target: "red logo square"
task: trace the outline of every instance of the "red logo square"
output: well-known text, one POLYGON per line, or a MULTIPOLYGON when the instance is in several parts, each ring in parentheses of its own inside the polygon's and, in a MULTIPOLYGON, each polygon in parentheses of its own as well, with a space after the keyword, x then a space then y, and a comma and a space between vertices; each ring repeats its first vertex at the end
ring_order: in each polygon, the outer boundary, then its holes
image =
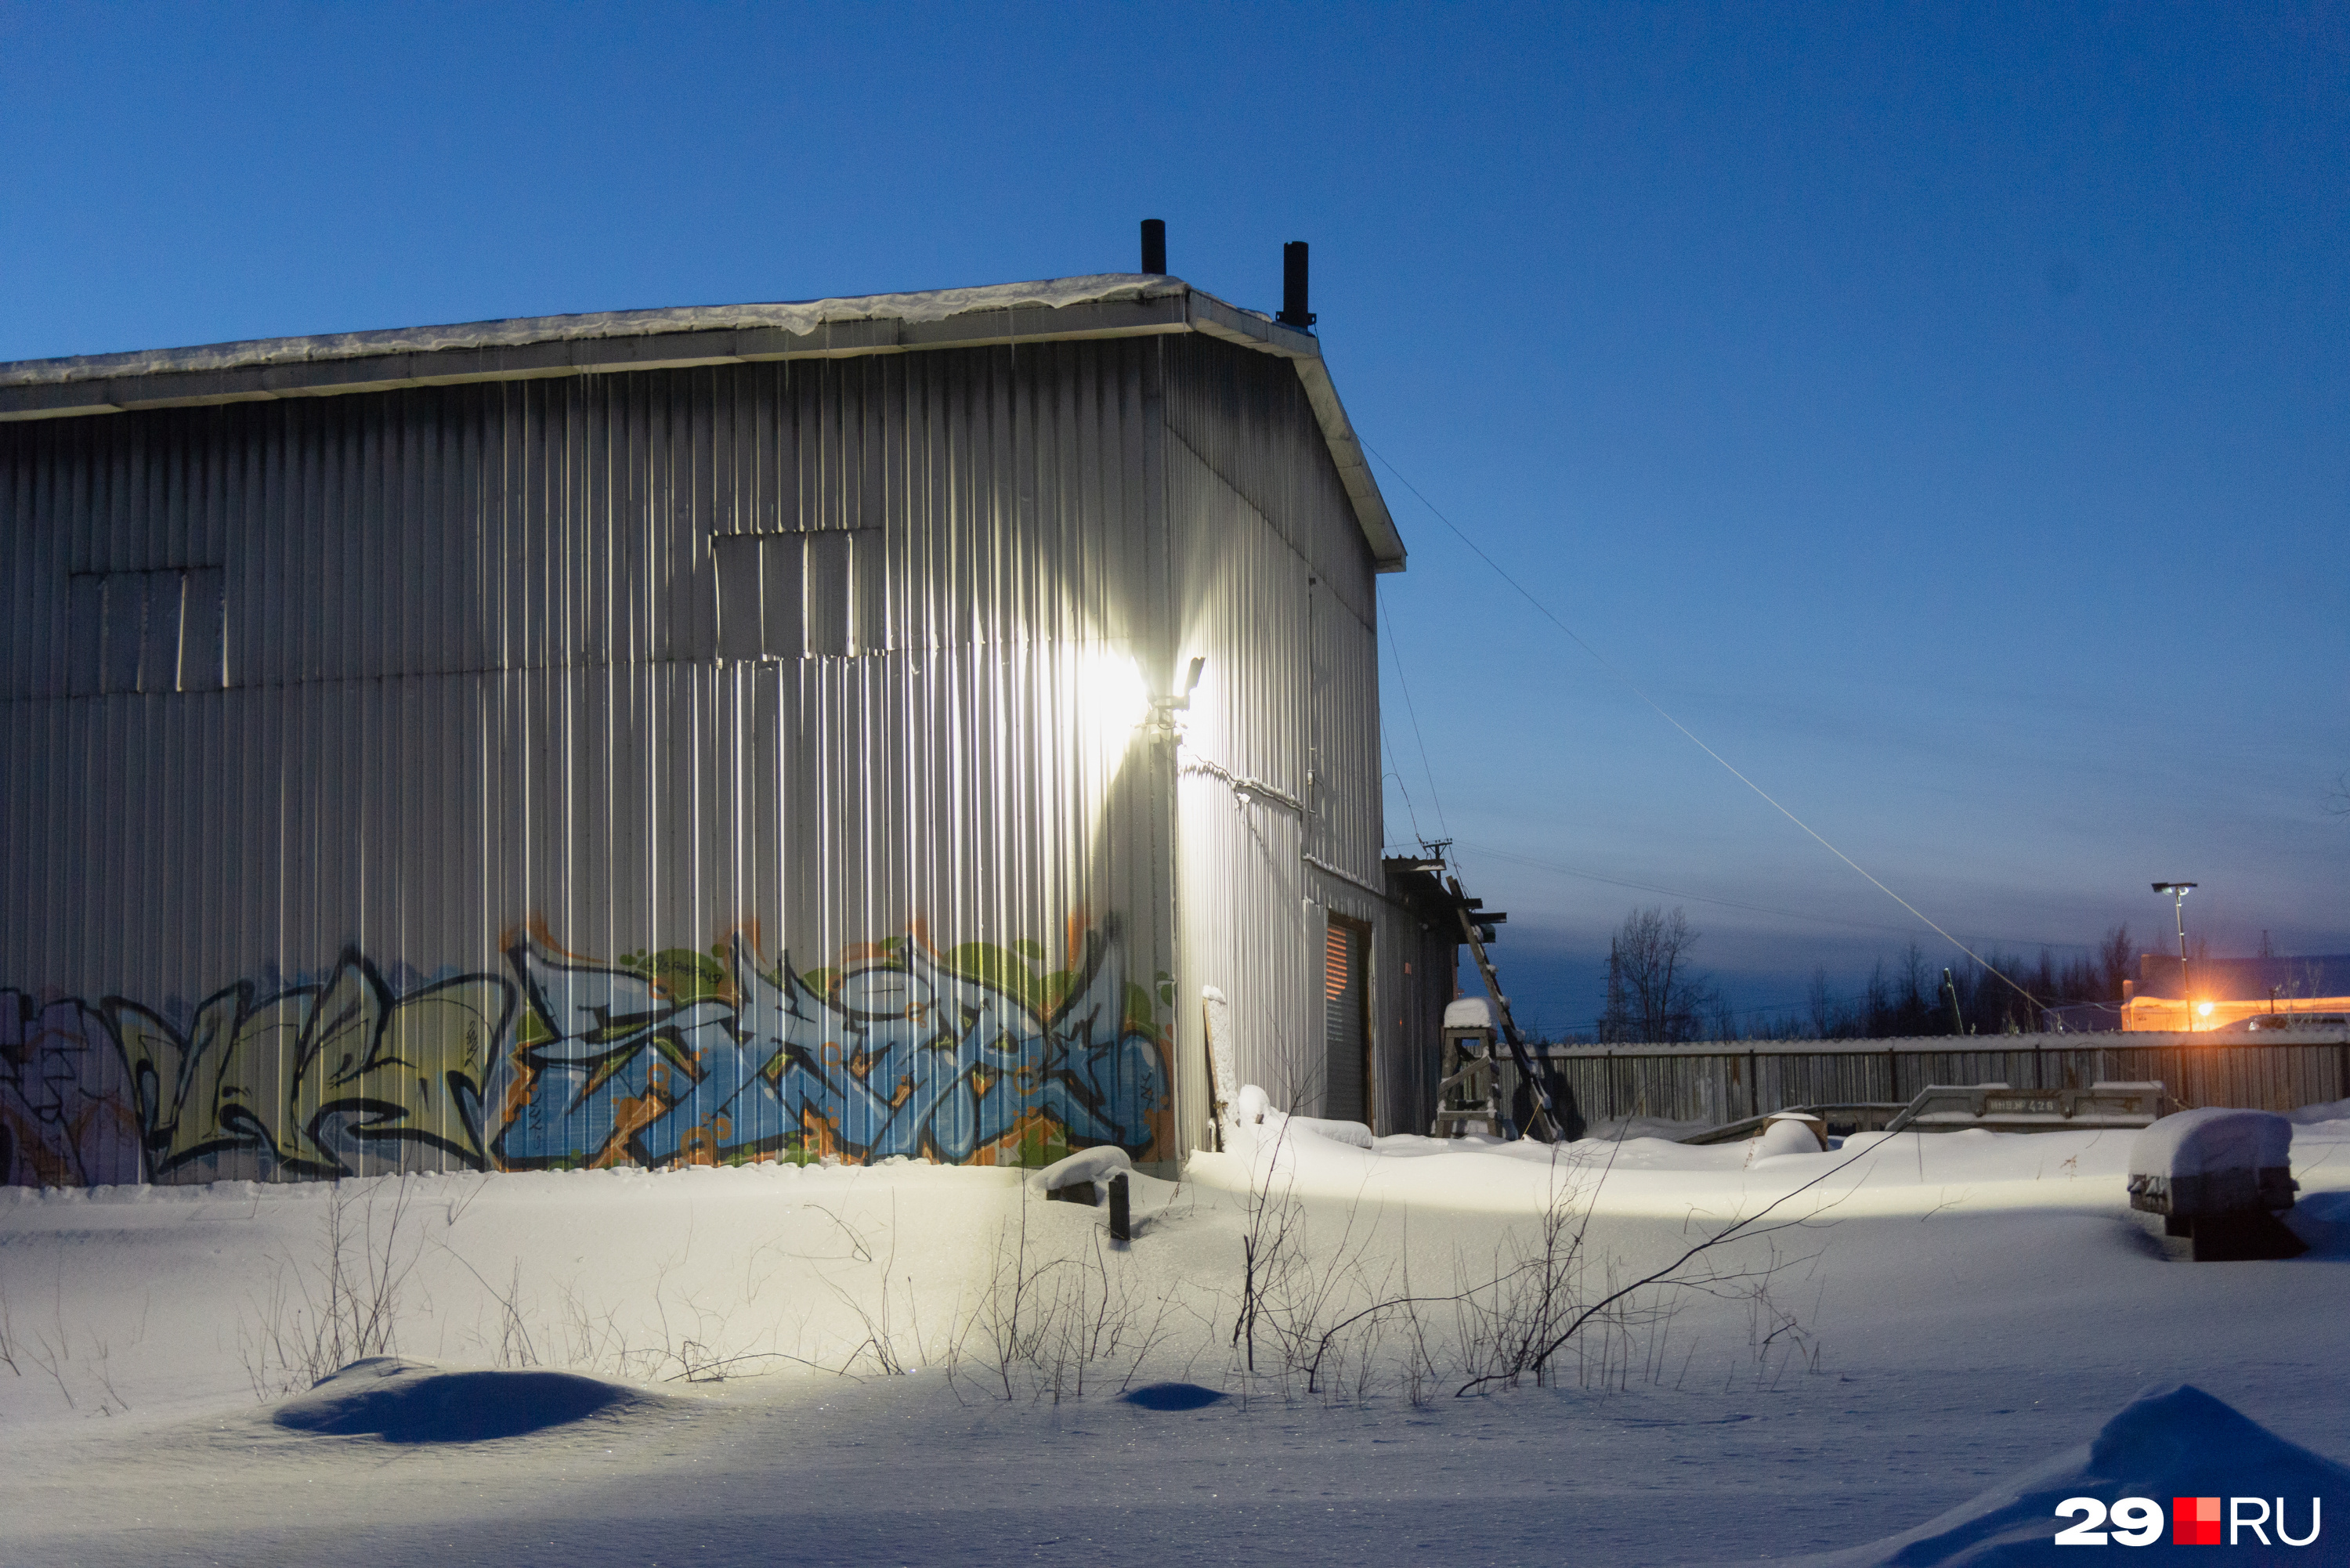
POLYGON ((2222 1500, 2216 1497, 2201 1498, 2175 1498, 2172 1518, 2174 1545, 2220 1545, 2221 1539, 2222 1500))

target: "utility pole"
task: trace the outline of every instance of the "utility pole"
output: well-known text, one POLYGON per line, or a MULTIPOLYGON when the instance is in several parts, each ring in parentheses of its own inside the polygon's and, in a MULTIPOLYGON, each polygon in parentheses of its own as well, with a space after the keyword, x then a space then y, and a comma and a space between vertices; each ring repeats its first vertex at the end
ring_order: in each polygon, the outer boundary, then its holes
POLYGON ((2186 896, 2199 884, 2190 881, 2165 881, 2151 884, 2152 889, 2158 895, 2170 895, 2174 899, 2181 973, 2180 994, 2187 1010, 2187 1029, 2191 1032, 2194 1027, 2194 1010, 2189 991, 2188 950, 2183 923, 2183 902, 2186 896))

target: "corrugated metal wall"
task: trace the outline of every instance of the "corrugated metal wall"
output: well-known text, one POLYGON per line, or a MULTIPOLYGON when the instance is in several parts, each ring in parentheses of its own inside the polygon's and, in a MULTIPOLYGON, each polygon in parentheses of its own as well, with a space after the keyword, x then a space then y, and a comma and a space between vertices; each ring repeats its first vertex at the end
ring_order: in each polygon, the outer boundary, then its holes
POLYGON ((1428 925, 1409 907, 1392 906, 1378 929, 1376 963, 1388 981, 1382 1002, 1389 1012, 1376 1022, 1388 1048, 1374 1056, 1379 1081, 1375 1095, 1379 1132, 1429 1133, 1436 1109, 1443 1009, 1457 994, 1460 944, 1453 931, 1428 925))
MULTIPOLYGON (((1185 1030, 1194 1030, 1203 986, 1226 997, 1240 1081, 1261 1085, 1276 1102, 1318 1115, 1330 1111, 1323 966, 1332 912, 1373 927, 1369 1015, 1375 1066, 1371 1116, 1385 1129, 1394 1119, 1380 1096, 1397 1036, 1388 1021, 1410 1014, 1389 929, 1399 915, 1381 895, 1375 566, 1295 371, 1277 360, 1201 337, 1167 342, 1168 489, 1178 572, 1178 662, 1201 655, 1207 662, 1184 729, 1179 792, 1185 1030)), ((1197 1034, 1185 1034, 1185 1055, 1204 1054, 1197 1034)))
POLYGON ((439 1165, 732 1158, 776 1149, 1041 1158, 1053 1129, 1171 1158, 1168 751, 1147 723, 1167 671, 1158 343, 1143 339, 482 384, 0 427, 0 828, 7 836, 0 992, 0 1111, 12 1180, 120 1180, 140 1161, 169 1180, 439 1165), (224 680, 91 680, 76 661, 171 632, 124 575, 216 573, 224 680))

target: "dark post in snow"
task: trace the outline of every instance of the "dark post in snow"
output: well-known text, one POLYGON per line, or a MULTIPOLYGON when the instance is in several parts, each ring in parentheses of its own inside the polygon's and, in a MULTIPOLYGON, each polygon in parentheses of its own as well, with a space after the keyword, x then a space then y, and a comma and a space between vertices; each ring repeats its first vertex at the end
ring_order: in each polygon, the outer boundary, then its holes
POLYGON ((1141 272, 1146 275, 1163 275, 1167 273, 1166 226, 1162 219, 1148 218, 1141 221, 1140 229, 1141 272))
POLYGON ((1114 1241, 1131 1241, 1131 1232, 1128 1178, 1121 1172, 1111 1177, 1108 1181, 1109 1198, 1109 1232, 1114 1241))
POLYGON ((1283 324, 1301 329, 1311 327, 1317 317, 1308 309, 1308 246, 1305 241, 1285 243, 1284 249, 1284 306, 1276 319, 1283 324))

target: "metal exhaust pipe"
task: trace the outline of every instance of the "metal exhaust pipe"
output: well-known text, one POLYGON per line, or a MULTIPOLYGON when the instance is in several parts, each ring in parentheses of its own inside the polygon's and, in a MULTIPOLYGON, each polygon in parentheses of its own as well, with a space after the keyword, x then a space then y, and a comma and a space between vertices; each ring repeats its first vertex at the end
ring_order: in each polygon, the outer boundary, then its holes
POLYGON ((1276 319, 1283 324, 1301 329, 1310 327, 1317 318, 1308 308, 1308 246, 1305 241, 1285 243, 1284 249, 1284 306, 1276 319))

